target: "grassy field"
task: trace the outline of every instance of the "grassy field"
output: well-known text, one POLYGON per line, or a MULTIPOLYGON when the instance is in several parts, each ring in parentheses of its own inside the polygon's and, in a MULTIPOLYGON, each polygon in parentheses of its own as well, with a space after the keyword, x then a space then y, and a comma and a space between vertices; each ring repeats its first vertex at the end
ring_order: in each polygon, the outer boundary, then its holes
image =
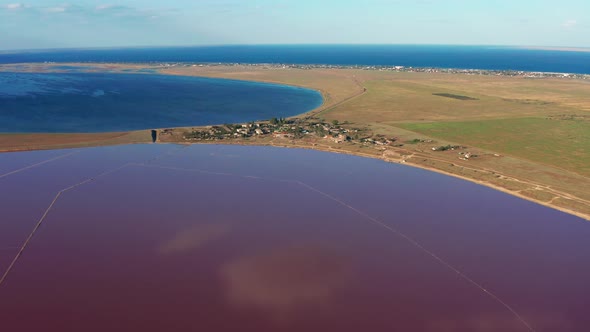
POLYGON ((403 128, 432 137, 479 147, 509 155, 555 166, 590 176, 590 121, 580 120, 566 120, 542 118, 516 118, 479 121, 420 123, 398 124, 403 128))
POLYGON ((554 79, 529 79, 517 77, 494 77, 444 74, 368 72, 358 75, 367 89, 367 93, 324 114, 327 119, 347 120, 357 124, 368 125, 379 133, 387 135, 410 135, 400 129, 459 144, 469 145, 560 168, 590 176, 590 82, 554 79))
POLYGON ((590 83, 571 80, 547 79, 543 80, 506 77, 496 77, 443 74, 408 73, 386 73, 376 72, 359 75, 368 90, 362 97, 340 107, 332 112, 334 117, 338 116, 361 122, 377 122, 382 123, 428 121, 457 121, 522 117, 533 117, 590 111, 590 83), (445 95, 465 96, 466 100, 445 97, 445 95))

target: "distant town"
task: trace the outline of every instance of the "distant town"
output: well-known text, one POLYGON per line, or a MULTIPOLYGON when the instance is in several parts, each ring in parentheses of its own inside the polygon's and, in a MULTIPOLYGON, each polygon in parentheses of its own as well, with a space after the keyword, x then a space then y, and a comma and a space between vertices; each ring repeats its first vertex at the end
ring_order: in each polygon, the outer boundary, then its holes
MULTIPOLYGON (((182 67, 213 67, 217 66, 232 67, 252 67, 274 69, 300 69, 304 70, 321 69, 348 69, 378 71, 399 72, 432 73, 440 73, 459 74, 489 76, 504 76, 530 78, 549 78, 572 79, 590 80, 590 74, 565 73, 504 70, 478 69, 441 68, 431 67, 421 67, 381 65, 338 65, 316 64, 304 64, 256 63, 203 63, 181 62, 142 62, 133 64, 140 65, 147 65, 156 69, 182 67)), ((54 65, 59 63, 53 62, 45 62, 45 64, 50 64, 54 65)), ((105 62, 93 62, 91 63, 112 64, 105 62)))
POLYGON ((370 65, 372 66, 360 65, 333 65, 311 64, 260 64, 238 63, 157 63, 157 66, 166 68, 173 67, 202 67, 225 66, 243 66, 260 67, 272 69, 301 69, 305 70, 318 69, 348 69, 399 72, 436 73, 465 74, 470 75, 495 76, 505 76, 531 78, 553 78, 590 80, 590 75, 586 74, 566 73, 536 72, 508 70, 465 69, 422 67, 390 66, 370 65))

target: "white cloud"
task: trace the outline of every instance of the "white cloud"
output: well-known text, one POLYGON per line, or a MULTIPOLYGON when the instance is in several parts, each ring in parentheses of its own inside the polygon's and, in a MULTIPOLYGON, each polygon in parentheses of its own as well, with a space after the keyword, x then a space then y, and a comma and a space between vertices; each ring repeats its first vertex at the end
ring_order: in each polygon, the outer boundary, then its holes
POLYGON ((97 19, 113 18, 118 19, 127 18, 137 20, 151 20, 163 18, 172 15, 178 11, 171 9, 162 8, 156 9, 140 8, 107 3, 90 6, 84 5, 65 4, 54 6, 49 6, 31 5, 20 3, 11 3, 13 4, 0 5, 0 10, 16 12, 27 12, 36 15, 53 15, 66 14, 72 17, 77 17, 82 20, 97 19))
POLYGON ((51 7, 43 9, 47 12, 52 13, 61 13, 66 11, 68 9, 64 6, 59 6, 61 7, 51 7))
POLYGON ((25 5, 21 3, 11 3, 13 4, 8 4, 3 7, 9 10, 16 10, 20 9, 25 8, 25 5))
POLYGON ((133 8, 125 6, 119 5, 107 4, 103 4, 95 7, 96 10, 98 11, 117 10, 133 10, 133 8))
POLYGON ((577 20, 572 19, 565 21, 562 25, 562 27, 567 28, 565 29, 570 29, 574 28, 577 24, 578 23, 577 20))
POLYGON ((95 10, 99 12, 135 12, 140 11, 140 9, 132 7, 125 6, 123 5, 104 4, 102 4, 104 5, 99 5, 95 7, 95 10))

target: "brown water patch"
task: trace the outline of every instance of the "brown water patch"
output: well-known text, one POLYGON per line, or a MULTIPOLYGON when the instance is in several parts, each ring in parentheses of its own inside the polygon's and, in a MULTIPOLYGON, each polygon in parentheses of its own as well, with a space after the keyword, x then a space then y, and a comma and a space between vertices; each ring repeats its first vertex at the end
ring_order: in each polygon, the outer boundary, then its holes
MULTIPOLYGON (((443 317, 431 321, 427 331, 448 332, 461 331, 484 332, 491 332, 512 331, 520 329, 519 324, 509 317, 493 314, 484 314, 464 320, 456 319, 449 317, 443 317)), ((567 331, 572 330, 573 326, 565 317, 548 312, 547 314, 536 317, 532 320, 536 323, 536 330, 545 331, 567 331)))
POLYGON ((198 225, 182 231, 178 233, 170 240, 164 243, 158 248, 158 252, 162 254, 172 254, 199 249, 203 247, 208 243, 220 238, 230 230, 227 225, 211 224, 207 225, 198 225))
POLYGON ((337 253, 318 247, 289 247, 276 249, 275 251, 247 257, 243 257, 225 265, 222 270, 222 277, 227 284, 227 298, 234 305, 245 307, 256 307, 281 320, 287 319, 303 306, 328 306, 334 294, 344 287, 351 276, 351 267, 346 258, 337 253))

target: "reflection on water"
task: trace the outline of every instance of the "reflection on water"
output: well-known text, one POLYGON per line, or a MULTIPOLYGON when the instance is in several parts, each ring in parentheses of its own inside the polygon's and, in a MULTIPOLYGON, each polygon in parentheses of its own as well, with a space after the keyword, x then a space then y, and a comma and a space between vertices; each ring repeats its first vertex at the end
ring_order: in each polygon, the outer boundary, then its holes
POLYGON ((187 230, 184 230, 178 233, 170 240, 166 242, 160 247, 158 251, 163 254, 171 254, 189 251, 198 249, 204 246, 209 242, 213 241, 222 236, 229 231, 229 227, 227 225, 219 224, 212 224, 208 225, 197 225, 187 230))
MULTIPOLYGON (((446 317, 432 320, 432 321, 427 329, 428 331, 447 332, 461 331, 484 332, 513 331, 517 331, 522 330, 521 323, 509 317, 493 313, 487 314, 483 313, 473 317, 467 317, 467 319, 458 319, 455 317, 446 317)), ((562 319, 551 317, 551 312, 547 316, 543 315, 534 318, 535 326, 537 331, 576 331, 568 322, 562 319)))
POLYGON ((488 316, 484 315, 473 317, 463 320, 458 320, 455 318, 445 318, 433 320, 430 324, 429 330, 434 331, 446 332, 463 331, 484 332, 507 331, 511 331, 518 328, 518 322, 515 322, 513 318, 502 316, 496 316, 492 314, 488 316))
POLYGON ((326 307, 319 309, 326 309, 332 296, 346 285, 351 273, 351 269, 346 258, 337 253, 317 247, 298 247, 278 248, 273 251, 248 257, 243 257, 228 263, 222 268, 222 275, 227 285, 227 298, 235 305, 247 307, 257 307, 280 319, 285 319, 299 308, 306 306, 317 306, 322 304, 326 307))
POLYGON ((33 230, 34 235, 0 289, 0 322, 12 331, 236 331, 512 331, 583 332, 590 322, 587 314, 590 273, 590 225, 580 219, 460 180, 381 161, 314 151, 263 147, 195 146, 184 148, 171 145, 152 144, 62 151, 0 154, 0 187, 0 267, 3 272, 33 230), (34 226, 56 198, 38 230, 34 226), (469 283, 458 271, 478 284, 469 283))

